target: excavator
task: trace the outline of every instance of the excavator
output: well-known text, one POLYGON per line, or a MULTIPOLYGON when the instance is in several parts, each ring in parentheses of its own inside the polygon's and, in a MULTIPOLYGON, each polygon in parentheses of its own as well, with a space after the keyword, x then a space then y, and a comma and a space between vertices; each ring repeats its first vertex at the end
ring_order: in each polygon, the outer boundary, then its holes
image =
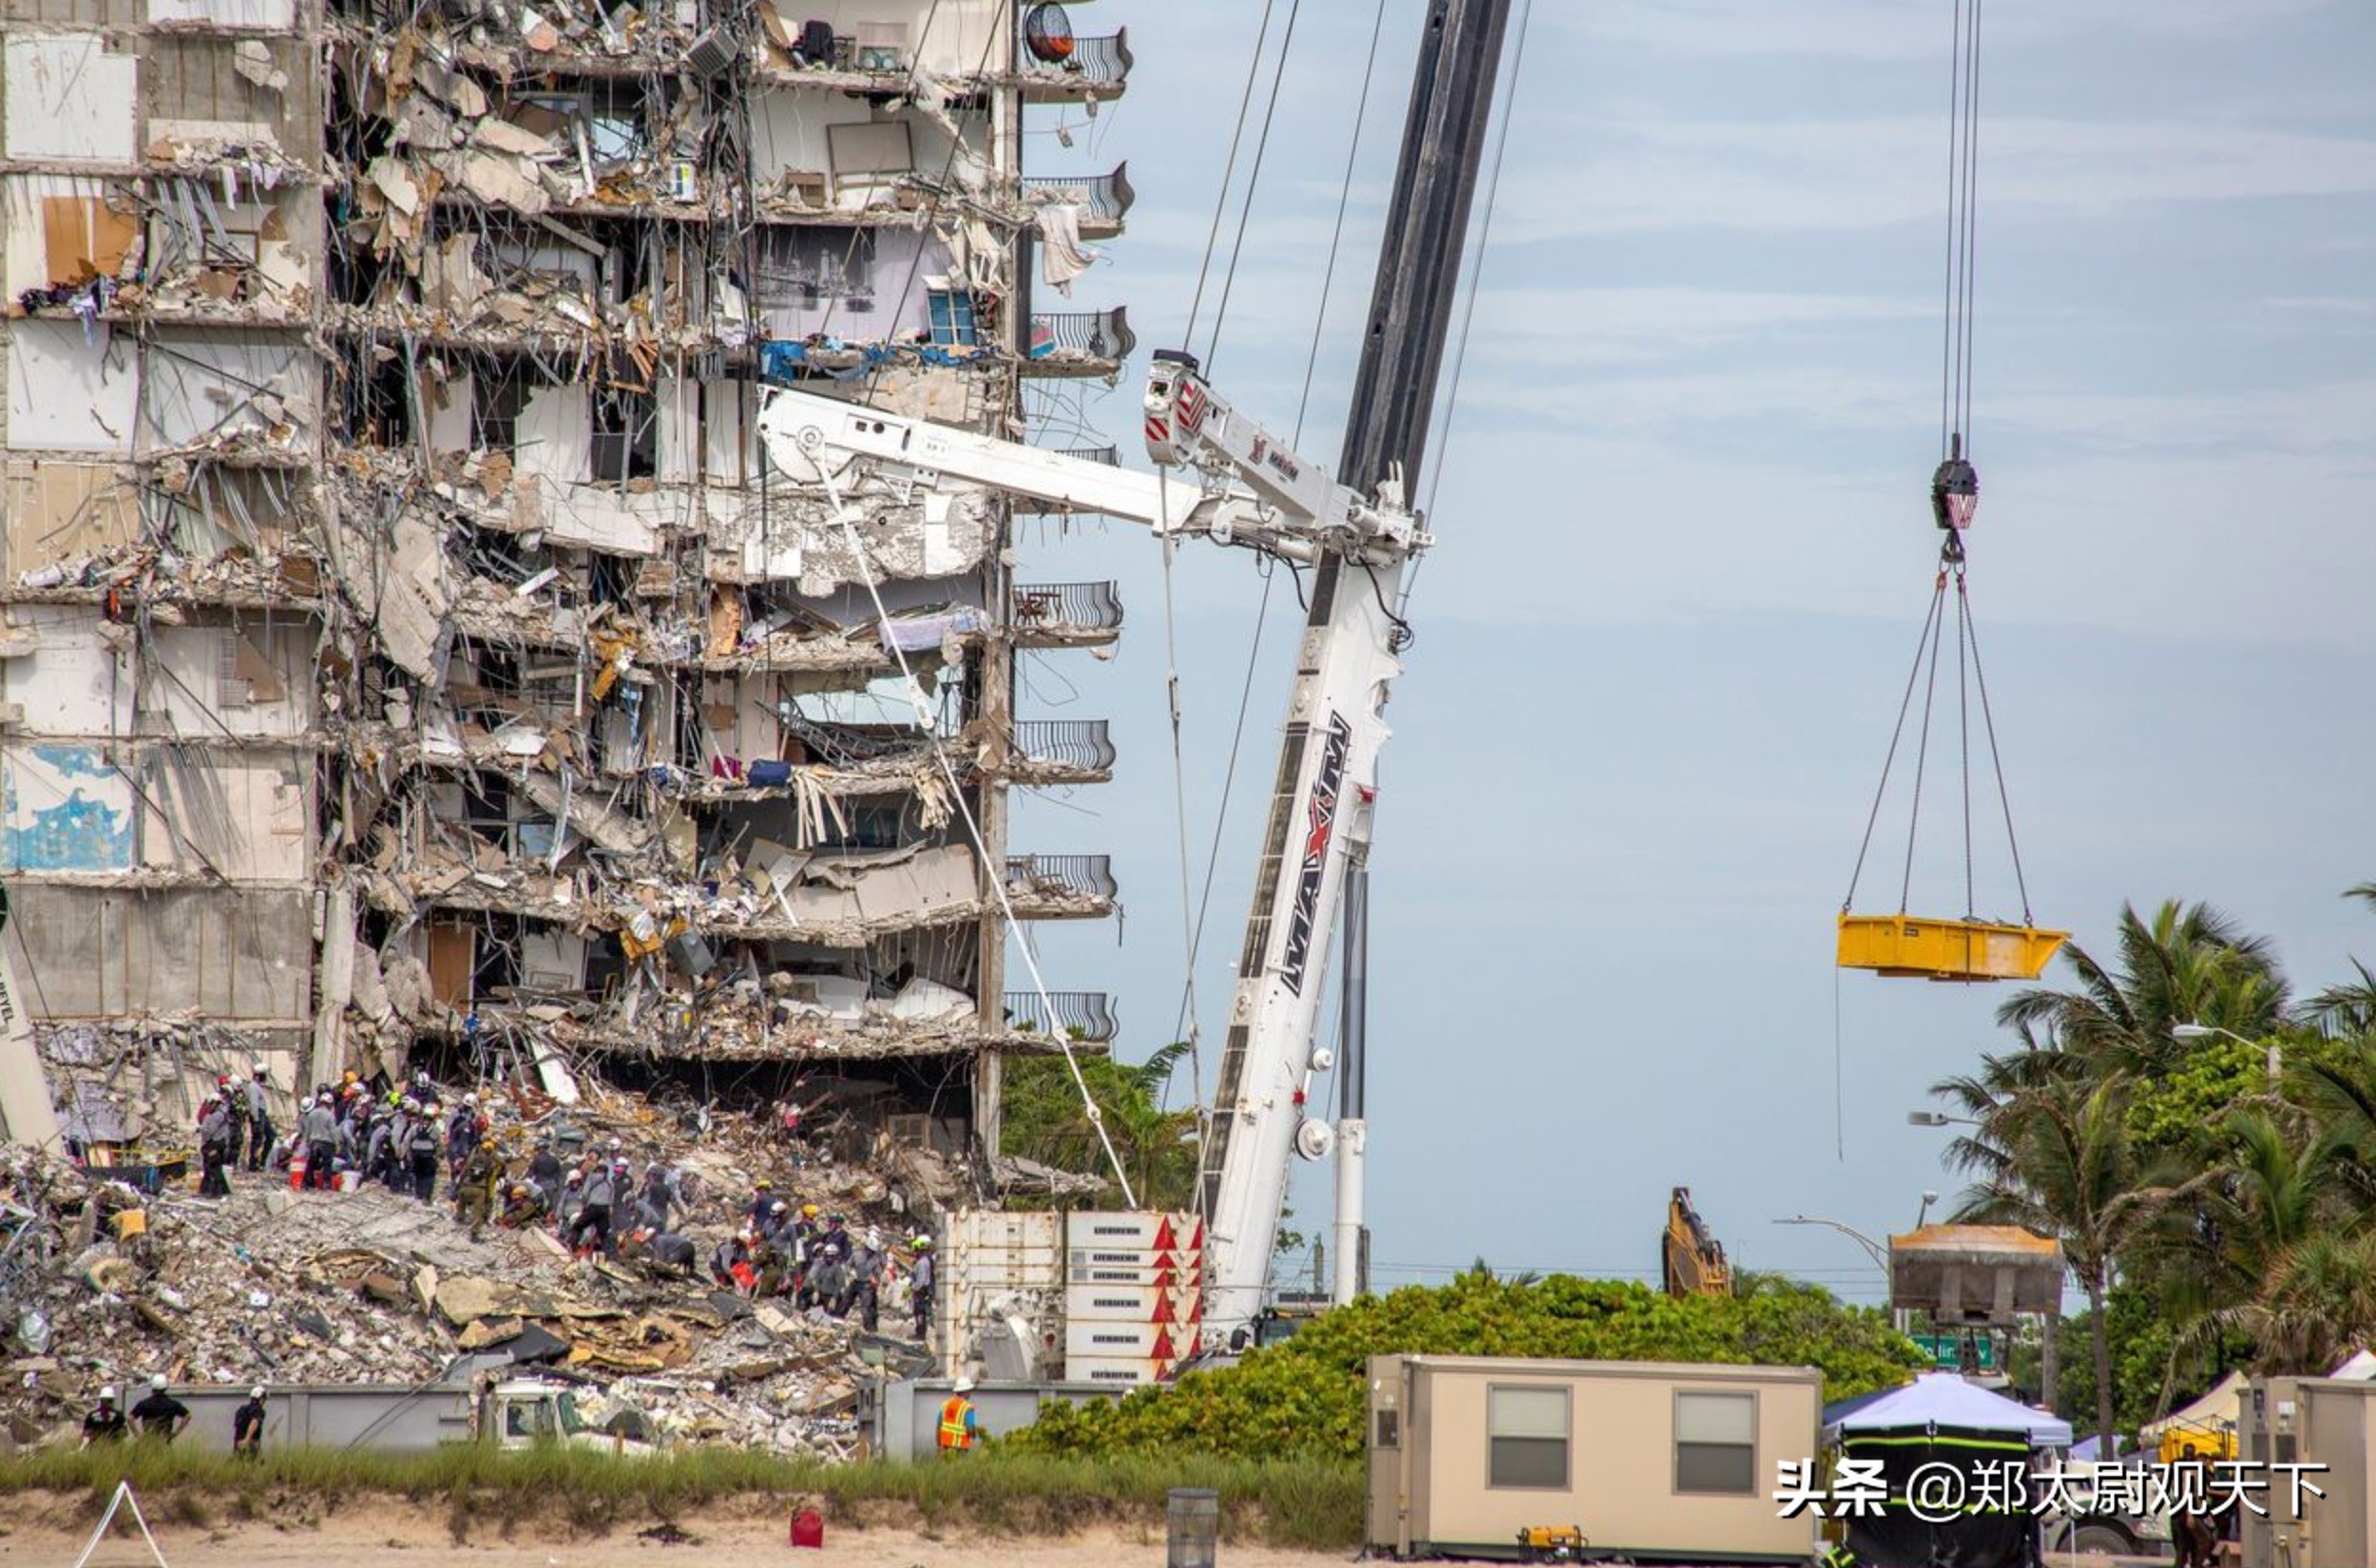
POLYGON ((1662 1243, 1664 1291, 1669 1296, 1679 1299, 1701 1295, 1723 1296, 1733 1293, 1732 1273, 1722 1247, 1710 1233, 1693 1205, 1688 1187, 1673 1188, 1662 1243))
POLYGON ((1198 1202, 1206 1252, 1204 1344, 1242 1349, 1261 1332, 1272 1259, 1293 1160, 1335 1160, 1334 1299, 1358 1293, 1363 1265, 1363 938, 1349 933, 1339 1120, 1319 1116, 1318 1079, 1339 1064, 1315 1037, 1327 962, 1340 930, 1360 933, 1387 698, 1412 633, 1402 608, 1406 580, 1432 540, 1410 500, 1458 300, 1457 280, 1510 10, 1508 0, 1429 0, 1389 210, 1336 474, 1234 404, 1185 350, 1154 354, 1140 411, 1152 473, 1131 471, 788 387, 770 392, 757 427, 769 459, 792 480, 821 489, 851 529, 872 501, 939 506, 987 488, 1055 508, 1131 520, 1168 541, 1196 539, 1262 556, 1303 571, 1311 596, 1199 1167, 1198 1202))

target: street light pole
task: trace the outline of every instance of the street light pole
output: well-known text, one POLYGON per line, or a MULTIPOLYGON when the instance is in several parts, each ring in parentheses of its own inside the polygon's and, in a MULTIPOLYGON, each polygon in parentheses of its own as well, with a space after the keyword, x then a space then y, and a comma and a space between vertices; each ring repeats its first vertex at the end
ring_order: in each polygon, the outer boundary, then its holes
MULTIPOLYGON (((2193 1022, 2173 1023, 2170 1032, 2175 1041, 2189 1042, 2219 1036, 2251 1047, 2260 1043, 2226 1028, 2193 1022)), ((2282 1053, 2280 1044, 2272 1040, 2266 1044, 2266 1068, 2269 1084, 2272 1090, 2277 1089, 2282 1078, 2282 1053)))
MULTIPOLYGON (((1847 1223, 1829 1217, 1800 1214, 1773 1220, 1775 1224, 1819 1226, 1839 1232, 1856 1242, 1866 1252, 1883 1276, 1886 1291, 1894 1294, 1887 1249, 1873 1238, 1847 1223)), ((1892 1308, 1892 1325, 1901 1332, 1907 1331, 1911 1313, 1892 1308)))

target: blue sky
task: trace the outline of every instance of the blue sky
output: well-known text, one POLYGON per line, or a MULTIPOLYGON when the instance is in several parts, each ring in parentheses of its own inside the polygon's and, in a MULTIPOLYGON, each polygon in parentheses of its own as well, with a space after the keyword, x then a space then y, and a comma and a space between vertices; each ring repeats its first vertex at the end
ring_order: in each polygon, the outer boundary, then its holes
MULTIPOLYGON (((1875 1300, 1882 1281, 1845 1238, 1772 1222, 1806 1211, 1880 1233, 1909 1223, 1926 1186, 1952 1193, 1936 1133, 1904 1124, 1930 1081, 2002 1043, 1989 1018, 2005 992, 1838 974, 1830 944, 1934 570, 1926 485, 1937 454, 1949 0, 1620 0, 1534 8, 1468 354, 1412 606, 1420 634, 1393 703, 1374 858, 1370 1200, 1381 1284, 1466 1264, 1652 1273, 1667 1188, 1683 1182, 1741 1265, 1790 1270, 1875 1300)), ((2367 810, 2376 520, 2376 10, 2343 0, 1992 0, 1983 45, 1974 454, 1983 481, 1970 580, 2035 915, 2100 945, 2124 901, 2207 898, 2274 939, 2304 990, 2376 954, 2376 920, 2341 889, 2376 876, 2376 823, 2367 810)), ((1184 969, 1159 554, 1132 527, 1025 526, 1025 576, 1119 578, 1132 620, 1117 657, 1030 656, 1023 715, 1111 717, 1123 756, 1116 784, 1022 803, 1016 848, 1113 851, 1128 908, 1121 926, 1038 932, 1050 986, 1114 991, 1133 1058, 1170 1038, 1184 969)), ((1120 104, 1034 113, 1025 162, 1034 173, 1131 167, 1131 231, 1075 290, 1081 307, 1126 302, 1144 350, 1181 338, 1262 7, 1250 0, 1175 8, 1111 0, 1072 8, 1083 33, 1127 25, 1139 65, 1120 104)), ((1302 7, 1212 376, 1278 429, 1293 423, 1370 32, 1369 7, 1302 7)), ((1242 551, 1201 551, 1174 567, 1193 867, 1201 879, 1253 638, 1264 638, 1198 982, 1207 1041, 1220 1034, 1299 614, 1242 551)), ((1332 460, 1408 86, 1419 5, 1390 0, 1303 449, 1332 460)), ((1085 424, 1135 463, 1139 362, 1119 388, 1052 397, 1049 444, 1085 424)), ((1962 912, 1954 816, 1933 809, 1914 870, 1917 908, 1962 912)), ((2019 912, 2001 834, 1980 836, 1982 912, 2019 912)), ((1860 908, 1895 907, 1896 851, 1869 870, 1860 908)), ((1301 1180, 1298 1223, 1326 1216, 1326 1182, 1301 1180)))

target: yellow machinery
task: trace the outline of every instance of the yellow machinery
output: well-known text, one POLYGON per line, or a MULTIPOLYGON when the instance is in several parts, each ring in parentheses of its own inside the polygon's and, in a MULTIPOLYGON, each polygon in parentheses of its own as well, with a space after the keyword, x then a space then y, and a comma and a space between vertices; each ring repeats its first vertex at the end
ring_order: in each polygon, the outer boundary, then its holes
POLYGON ((2239 1450, 2235 1432, 2230 1427, 2174 1423, 2162 1432, 2156 1460, 2165 1466, 2190 1461, 2206 1463, 2236 1460, 2239 1450))
POLYGON ((1530 1562, 1578 1561, 1590 1543, 1579 1525, 1561 1526, 1531 1526, 1518 1532, 1517 1539, 1523 1560, 1530 1562))
POLYGON ((2035 980, 2068 938, 2069 933, 1999 923, 1894 915, 1843 915, 1839 916, 1838 966, 1871 969, 1888 976, 1917 976, 1947 981, 2035 980))
POLYGON ((1677 1299, 1699 1295, 1726 1296, 1732 1294, 1732 1276, 1722 1247, 1710 1234, 1693 1206, 1687 1187, 1676 1187, 1672 1193, 1663 1240, 1663 1272, 1665 1292, 1677 1299))

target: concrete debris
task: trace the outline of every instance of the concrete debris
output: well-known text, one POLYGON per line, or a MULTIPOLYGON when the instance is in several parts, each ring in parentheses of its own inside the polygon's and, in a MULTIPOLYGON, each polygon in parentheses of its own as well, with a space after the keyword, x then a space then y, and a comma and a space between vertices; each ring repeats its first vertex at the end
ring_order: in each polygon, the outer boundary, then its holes
POLYGON ((579 1405, 596 1421, 612 1410, 637 1411, 663 1443, 719 1443, 837 1460, 854 1457, 857 1386, 925 1369, 928 1349, 907 1334, 909 1239, 923 1219, 971 1190, 945 1165, 909 1150, 884 1165, 840 1159, 833 1135, 786 1137, 777 1119, 718 1118, 600 1089, 586 1106, 563 1114, 525 1097, 489 1093, 491 1142, 523 1183, 531 1153, 547 1142, 565 1158, 616 1148, 641 1173, 659 1167, 686 1199, 676 1230, 693 1242, 698 1266, 689 1272, 639 1261, 631 1240, 617 1258, 573 1254, 542 1224, 465 1226, 445 1198, 430 1204, 373 1183, 350 1192, 291 1192, 285 1176, 239 1176, 230 1197, 205 1202, 185 1195, 185 1179, 125 1147, 109 1151, 115 1166, 86 1168, 15 1149, 0 1159, 0 1337, 13 1342, 0 1410, 15 1442, 68 1441, 96 1388, 162 1372, 179 1384, 427 1383, 469 1357, 508 1357, 582 1383, 579 1405), (758 1297, 713 1284, 708 1262, 718 1244, 745 1227, 755 1181, 764 1175, 793 1214, 805 1202, 848 1217, 881 1331, 867 1329, 865 1292, 851 1289, 845 1319, 789 1295, 758 1297))

